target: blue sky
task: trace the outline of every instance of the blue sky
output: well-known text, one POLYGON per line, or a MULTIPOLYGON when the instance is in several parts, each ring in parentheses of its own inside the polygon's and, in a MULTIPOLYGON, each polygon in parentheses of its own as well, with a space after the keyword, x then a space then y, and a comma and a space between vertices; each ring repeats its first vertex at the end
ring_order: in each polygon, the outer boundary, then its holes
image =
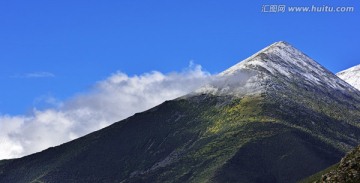
POLYGON ((360 63, 359 49, 360 45, 360 2, 356 0, 306 0, 301 1, 261 0, 244 1, 234 0, 222 1, 218 0, 146 1, 142 0, 68 1, 14 1, 0 1, 0 80, 2 87, 0 94, 0 114, 29 114, 33 107, 44 107, 43 98, 55 98, 62 101, 93 87, 96 82, 107 78, 112 74, 120 71, 129 75, 138 75, 155 70, 165 73, 176 71, 180 72, 188 66, 190 61, 200 65, 209 73, 218 73, 275 41, 284 40, 298 48, 333 72, 337 72, 360 63), (323 6, 354 6, 356 12, 348 13, 261 13, 261 6, 273 4, 283 4, 287 6, 323 6))

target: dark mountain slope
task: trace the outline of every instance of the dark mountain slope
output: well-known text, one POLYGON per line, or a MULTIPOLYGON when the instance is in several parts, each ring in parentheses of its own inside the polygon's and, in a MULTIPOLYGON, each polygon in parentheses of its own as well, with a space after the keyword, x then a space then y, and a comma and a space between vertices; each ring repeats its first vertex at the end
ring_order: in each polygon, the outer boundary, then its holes
POLYGON ((270 137, 258 139, 244 145, 222 168, 217 174, 215 178, 216 182, 254 182, 265 183, 288 182, 292 182, 317 170, 318 167, 326 167, 329 162, 335 162, 342 153, 338 151, 332 152, 333 148, 307 134, 297 130, 289 130, 270 137), (310 162, 315 162, 320 163, 315 166, 310 162), (302 160, 294 158, 294 157, 298 157, 302 160))
POLYGON ((337 162, 345 152, 360 142, 360 93, 346 83, 285 42, 278 42, 268 47, 246 60, 221 73, 218 78, 193 93, 172 101, 168 101, 154 108, 68 143, 22 158, 0 162, 0 182, 259 182, 295 182, 337 162))

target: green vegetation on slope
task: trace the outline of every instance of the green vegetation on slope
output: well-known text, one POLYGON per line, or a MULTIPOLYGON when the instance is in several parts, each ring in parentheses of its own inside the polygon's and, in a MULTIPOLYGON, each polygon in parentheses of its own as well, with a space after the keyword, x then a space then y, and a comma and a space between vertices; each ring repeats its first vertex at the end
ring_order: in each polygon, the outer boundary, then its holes
POLYGON ((334 170, 339 166, 339 163, 336 164, 331 166, 313 175, 312 175, 309 177, 300 181, 299 183, 312 183, 317 181, 321 179, 322 175, 334 170))
POLYGON ((267 101, 260 95, 238 98, 202 95, 187 99, 180 99, 166 102, 156 107, 81 138, 58 147, 51 148, 43 152, 15 160, 11 163, 0 167, 0 181, 11 182, 30 182, 34 181, 53 182, 77 182, 81 181, 86 182, 220 182, 234 181, 238 178, 250 182, 274 181, 279 182, 294 182, 334 163, 338 160, 342 153, 308 133, 284 124, 279 120, 273 117, 265 116, 265 109, 267 101), (291 168, 300 156, 307 156, 302 165, 291 168), (305 164, 314 164, 318 164, 310 169, 305 164), (288 172, 288 174, 281 174, 277 172, 288 172), (267 162, 266 167, 262 162, 267 162))
POLYGON ((43 152, 0 164, 0 182, 61 182, 127 182, 235 182, 239 180, 243 182, 270 183, 274 182, 285 183, 296 182, 337 162, 347 149, 360 142, 360 129, 356 124, 356 119, 360 119, 359 104, 347 102, 349 96, 337 95, 332 96, 323 91, 316 91, 312 88, 300 88, 295 91, 295 87, 291 85, 280 85, 284 90, 277 89, 275 84, 274 91, 270 88, 267 92, 259 95, 249 95, 240 98, 231 96, 216 96, 205 94, 165 102, 161 105, 78 139, 60 146, 48 149, 43 152), (344 115, 338 115, 339 110, 343 110, 344 115))

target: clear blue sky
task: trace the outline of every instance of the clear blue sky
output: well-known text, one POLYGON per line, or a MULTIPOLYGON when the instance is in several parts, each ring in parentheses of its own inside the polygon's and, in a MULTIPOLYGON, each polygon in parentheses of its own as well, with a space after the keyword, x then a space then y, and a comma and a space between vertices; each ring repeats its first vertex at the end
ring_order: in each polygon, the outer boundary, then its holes
POLYGON ((121 71, 131 75, 157 70, 165 73, 186 68, 190 60, 201 65, 208 71, 212 73, 220 72, 275 41, 285 40, 306 53, 333 72, 337 72, 360 63, 360 0, 354 0, 250 0, 246 1, 240 0, 156 0, 151 1, 139 0, 114 0, 94 1, 90 0, 26 1, 0 1, 0 114, 24 114, 36 104, 36 99, 42 96, 50 95, 63 100, 77 93, 88 89, 91 85, 117 71, 121 71), (261 6, 272 4, 283 4, 287 6, 309 6, 313 5, 346 6, 354 6, 356 12, 348 13, 261 13, 261 6), (48 77, 36 77, 36 74, 43 75, 48 77))

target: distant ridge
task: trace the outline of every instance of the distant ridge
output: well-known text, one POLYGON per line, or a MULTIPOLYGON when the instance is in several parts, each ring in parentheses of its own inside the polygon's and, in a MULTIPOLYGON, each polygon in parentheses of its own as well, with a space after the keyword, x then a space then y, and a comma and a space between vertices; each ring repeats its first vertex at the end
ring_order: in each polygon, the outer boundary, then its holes
POLYGON ((340 72, 336 74, 339 77, 357 89, 360 90, 360 65, 356 65, 358 66, 355 66, 340 72))

